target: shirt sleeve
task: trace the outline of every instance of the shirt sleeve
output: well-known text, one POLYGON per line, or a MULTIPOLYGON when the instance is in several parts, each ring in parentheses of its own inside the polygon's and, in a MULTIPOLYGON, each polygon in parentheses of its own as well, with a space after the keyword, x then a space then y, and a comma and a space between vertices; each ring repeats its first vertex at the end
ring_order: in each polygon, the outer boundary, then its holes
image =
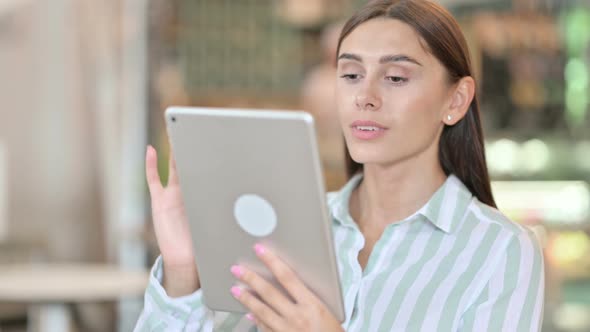
POLYGON ((204 305, 202 290, 198 290, 190 295, 174 298, 169 297, 162 285, 162 260, 161 255, 156 261, 150 274, 149 281, 144 297, 144 307, 133 332, 149 332, 156 331, 160 332, 197 331, 205 332, 220 331, 256 331, 251 322, 246 319, 244 315, 238 314, 212 311, 204 305))
POLYGON ((520 332, 541 331, 543 316, 544 294, 544 272, 543 255, 538 241, 528 229, 512 239, 491 278, 473 305, 469 307, 462 317, 459 331, 463 332, 474 331, 503 331, 520 332))

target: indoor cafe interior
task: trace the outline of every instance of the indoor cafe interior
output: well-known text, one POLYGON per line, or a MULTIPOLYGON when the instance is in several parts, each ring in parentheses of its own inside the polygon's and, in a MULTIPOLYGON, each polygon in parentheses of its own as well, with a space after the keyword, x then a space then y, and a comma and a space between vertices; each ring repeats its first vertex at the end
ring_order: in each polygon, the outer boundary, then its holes
MULTIPOLYGON (((167 178, 170 147, 163 112, 171 105, 306 111, 313 116, 326 191, 336 191, 347 182, 343 140, 334 98, 336 46, 344 21, 368 0, 0 0, 0 332, 132 331, 141 312, 151 267, 159 254, 152 219, 144 163, 148 143, 159 151, 158 168, 163 179, 167 178)), ((590 332, 590 0, 436 0, 454 15, 467 39, 478 87, 487 162, 494 196, 500 211, 515 222, 531 228, 542 248, 545 267, 543 332, 590 332)))

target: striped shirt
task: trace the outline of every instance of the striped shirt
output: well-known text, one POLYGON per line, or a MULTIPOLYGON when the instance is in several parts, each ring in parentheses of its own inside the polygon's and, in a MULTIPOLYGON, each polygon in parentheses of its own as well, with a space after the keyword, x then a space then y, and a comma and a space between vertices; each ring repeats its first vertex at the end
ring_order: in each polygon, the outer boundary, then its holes
MULTIPOLYGON (((451 175, 424 206, 410 217, 387 226, 373 249, 365 269, 358 263, 358 256, 365 243, 364 237, 350 215, 348 208, 350 195, 363 178, 361 173, 353 177, 339 192, 329 193, 327 199, 333 222, 333 233, 345 305, 346 319, 342 325, 346 331, 511 331, 540 331, 543 313, 544 285, 544 270, 542 252, 536 239, 530 230, 509 220, 497 210, 478 201, 457 177, 451 175)), ((161 285, 162 266, 160 257, 154 265, 145 295, 144 309, 137 323, 135 331, 257 331, 243 315, 210 311, 203 304, 201 291, 179 298, 169 298, 161 285)))

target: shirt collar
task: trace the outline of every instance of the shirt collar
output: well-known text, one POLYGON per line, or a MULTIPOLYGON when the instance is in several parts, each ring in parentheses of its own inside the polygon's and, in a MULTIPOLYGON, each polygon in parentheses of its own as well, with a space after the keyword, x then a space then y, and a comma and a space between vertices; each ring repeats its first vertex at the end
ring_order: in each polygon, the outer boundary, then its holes
POLYGON ((465 214, 472 199, 472 194, 456 175, 451 174, 440 188, 435 192, 431 198, 422 209, 418 212, 428 219, 433 225, 447 233, 452 233, 465 214))
MULTIPOLYGON (((441 230, 447 233, 452 233, 466 212, 472 199, 472 194, 456 175, 451 174, 445 181, 443 185, 436 191, 430 199, 416 214, 422 215, 428 221, 441 230)), ((357 173, 333 197, 331 201, 333 217, 336 221, 345 226, 357 227, 349 212, 349 202, 352 191, 356 188, 362 179, 363 173, 357 173)))

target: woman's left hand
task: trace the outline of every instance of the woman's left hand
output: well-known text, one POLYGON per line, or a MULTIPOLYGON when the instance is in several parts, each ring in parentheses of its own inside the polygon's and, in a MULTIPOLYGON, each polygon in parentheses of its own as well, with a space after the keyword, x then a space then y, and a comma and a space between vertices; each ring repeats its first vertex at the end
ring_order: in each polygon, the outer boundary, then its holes
POLYGON ((291 298, 286 296, 269 282, 256 273, 242 266, 236 265, 232 266, 231 271, 238 279, 249 287, 259 298, 249 291, 237 286, 232 287, 231 291, 235 298, 241 302, 251 312, 246 316, 252 321, 263 331, 320 331, 324 332, 335 331, 344 331, 338 321, 325 305, 313 292, 309 290, 293 271, 279 257, 262 245, 256 244, 255 249, 257 255, 269 269, 278 281, 285 289, 291 298))

